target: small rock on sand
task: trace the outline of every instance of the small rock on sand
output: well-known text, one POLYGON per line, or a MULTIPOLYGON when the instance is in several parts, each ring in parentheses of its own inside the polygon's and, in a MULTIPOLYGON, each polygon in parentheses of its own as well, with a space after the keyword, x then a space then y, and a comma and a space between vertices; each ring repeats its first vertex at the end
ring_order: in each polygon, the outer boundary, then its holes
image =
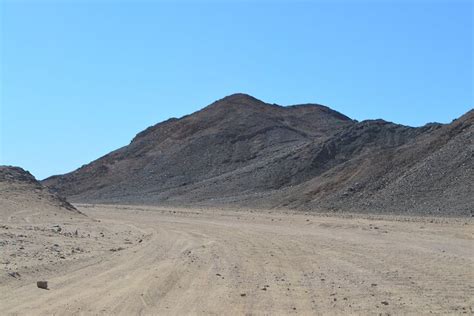
POLYGON ((48 282, 46 281, 37 281, 37 287, 43 289, 48 289, 48 282))

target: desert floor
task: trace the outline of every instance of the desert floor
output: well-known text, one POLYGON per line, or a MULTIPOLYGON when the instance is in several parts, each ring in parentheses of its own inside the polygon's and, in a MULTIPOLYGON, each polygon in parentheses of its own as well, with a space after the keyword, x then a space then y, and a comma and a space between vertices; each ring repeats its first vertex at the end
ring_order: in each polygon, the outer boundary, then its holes
POLYGON ((0 294, 0 312, 4 314, 161 314, 181 315, 186 314, 313 314, 473 314, 474 266, 473 222, 469 219, 443 219, 360 216, 331 216, 271 211, 156 208, 148 207, 79 205, 79 209, 93 219, 80 221, 59 217, 56 222, 46 222, 16 214, 0 221, 0 294), (48 280, 49 290, 36 288, 37 280, 48 280))

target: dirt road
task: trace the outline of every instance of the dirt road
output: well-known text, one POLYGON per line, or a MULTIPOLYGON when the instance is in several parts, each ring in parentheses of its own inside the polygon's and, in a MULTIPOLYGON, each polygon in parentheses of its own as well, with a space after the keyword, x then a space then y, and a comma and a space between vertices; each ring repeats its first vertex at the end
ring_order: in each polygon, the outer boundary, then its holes
POLYGON ((168 209, 136 207, 83 207, 79 209, 89 216, 99 220, 111 233, 116 232, 114 243, 118 244, 125 226, 133 237, 122 247, 105 251, 97 251, 87 258, 54 266, 41 272, 41 277, 49 281, 50 290, 37 289, 35 269, 19 278, 4 279, 0 287, 0 310, 2 314, 116 314, 129 315, 168 314, 172 315, 195 314, 305 314, 414 314, 445 313, 460 314, 473 312, 474 249, 472 239, 472 222, 460 220, 434 220, 404 221, 391 219, 345 218, 271 212, 259 213, 246 210, 236 211, 168 209))

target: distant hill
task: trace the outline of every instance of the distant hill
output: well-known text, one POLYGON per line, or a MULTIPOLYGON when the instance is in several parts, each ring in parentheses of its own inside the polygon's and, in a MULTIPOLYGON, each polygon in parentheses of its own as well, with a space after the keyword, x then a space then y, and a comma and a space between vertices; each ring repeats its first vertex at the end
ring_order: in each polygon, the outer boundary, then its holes
POLYGON ((171 119, 148 128, 136 136, 131 143, 68 174, 47 178, 42 184, 76 202, 107 203, 198 205, 230 205, 263 208, 288 208, 305 210, 470 216, 474 206, 474 157, 473 130, 474 110, 448 125, 431 124, 418 128, 403 126, 380 120, 358 122, 325 106, 314 104, 287 106, 270 105, 246 94, 235 94, 217 101, 197 112, 179 119, 171 119))
POLYGON ((21 214, 20 217, 24 218, 37 212, 46 216, 60 213, 62 215, 75 215, 81 213, 63 198, 52 192, 35 179, 30 173, 18 167, 4 166, 0 166, 0 219, 7 220, 16 214, 21 214))

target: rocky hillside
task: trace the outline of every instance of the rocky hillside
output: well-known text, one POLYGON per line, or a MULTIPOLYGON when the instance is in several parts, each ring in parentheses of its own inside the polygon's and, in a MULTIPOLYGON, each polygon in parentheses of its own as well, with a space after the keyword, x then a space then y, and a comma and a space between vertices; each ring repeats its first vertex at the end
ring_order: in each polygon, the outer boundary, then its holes
POLYGON ((4 166, 0 166, 0 218, 6 219, 17 214, 22 214, 23 217, 26 213, 33 214, 36 212, 48 213, 81 214, 74 207, 63 198, 52 192, 35 179, 29 172, 18 167, 4 166))
POLYGON ((47 186, 74 201, 101 203, 176 204, 230 205, 269 208, 291 208, 304 210, 447 215, 469 216, 474 205, 472 184, 474 180, 473 110, 449 125, 432 124, 419 128, 403 126, 381 120, 357 122, 322 105, 308 104, 284 107, 265 103, 245 94, 235 94, 222 99, 191 115, 162 122, 139 133, 130 144, 68 174, 49 178, 44 181, 47 186))

